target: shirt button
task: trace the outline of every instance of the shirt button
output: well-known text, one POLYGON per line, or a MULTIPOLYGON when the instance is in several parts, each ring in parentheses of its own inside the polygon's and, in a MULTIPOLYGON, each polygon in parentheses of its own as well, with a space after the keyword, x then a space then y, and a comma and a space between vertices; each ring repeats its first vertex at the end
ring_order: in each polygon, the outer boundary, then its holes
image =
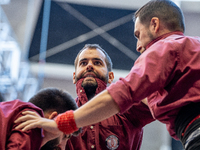
POLYGON ((90 126, 91 129, 93 129, 93 126, 90 126))
POLYGON ((82 92, 82 90, 79 91, 82 92))
POLYGON ((94 146, 94 145, 92 145, 91 147, 93 150, 94 146))

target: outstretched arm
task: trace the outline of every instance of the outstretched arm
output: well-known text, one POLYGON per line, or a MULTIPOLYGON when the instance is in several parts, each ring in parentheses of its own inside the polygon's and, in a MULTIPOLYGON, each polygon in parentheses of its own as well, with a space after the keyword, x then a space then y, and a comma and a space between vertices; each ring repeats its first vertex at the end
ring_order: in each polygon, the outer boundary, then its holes
POLYGON ((99 122, 108 118, 118 113, 120 110, 118 106, 111 96, 108 92, 109 91, 105 90, 96 96, 86 104, 82 106, 74 112, 74 116, 76 124, 78 128, 89 125, 95 123, 99 122))
MULTIPOLYGON (((78 128, 92 124, 99 122, 108 118, 116 114, 120 111, 119 107, 115 101, 113 99, 107 90, 104 90, 104 91, 97 95, 91 100, 84 105, 82 105, 79 109, 75 110, 74 115, 75 121, 78 128)), ((143 101, 141 102, 148 106, 147 98, 144 99, 140 101, 143 101)))
MULTIPOLYGON (((73 114, 73 118, 75 122, 77 128, 78 128, 95 123, 99 122, 112 116, 119 112, 119 108, 118 106, 112 98, 110 94, 109 94, 107 90, 105 90, 96 96, 86 104, 77 109, 73 114)), ((21 128, 24 131, 34 128, 42 128, 47 132, 56 134, 60 134, 60 132, 56 123, 54 120, 51 120, 30 114, 30 112, 26 112, 23 114, 29 114, 18 119, 14 122, 24 122, 17 126, 17 129, 21 128)), ((59 125, 63 123, 64 125, 62 118, 59 125)))

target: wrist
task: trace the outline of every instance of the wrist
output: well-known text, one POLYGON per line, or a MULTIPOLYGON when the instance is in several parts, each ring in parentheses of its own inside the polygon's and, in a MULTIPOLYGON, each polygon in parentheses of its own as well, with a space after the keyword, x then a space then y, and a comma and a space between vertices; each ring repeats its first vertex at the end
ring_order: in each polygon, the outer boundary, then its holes
POLYGON ((73 110, 69 110, 71 111, 67 111, 64 113, 60 114, 56 117, 55 121, 57 124, 59 130, 66 134, 70 134, 78 130, 78 129, 75 122, 73 110))

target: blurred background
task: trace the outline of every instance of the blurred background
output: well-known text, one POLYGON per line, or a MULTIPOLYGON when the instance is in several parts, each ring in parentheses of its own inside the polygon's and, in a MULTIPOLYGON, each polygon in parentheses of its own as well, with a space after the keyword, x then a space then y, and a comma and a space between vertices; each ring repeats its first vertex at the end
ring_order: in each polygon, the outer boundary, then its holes
MULTIPOLYGON (((122 77, 126 76, 139 55, 136 51, 136 40, 133 35, 134 25, 132 18, 135 11, 149 0, 58 0, 0 0, 0 101, 9 101, 17 98, 26 101, 40 89, 47 87, 56 87, 64 89, 70 92, 75 99, 76 95, 75 86, 72 82, 72 77, 74 70, 73 62, 79 50, 87 43, 95 43, 99 45, 108 52, 113 62, 113 67, 115 75, 115 81, 122 77)), ((171 139, 163 124, 156 121, 144 127, 144 138, 141 150, 182 150, 183 148, 179 142, 171 139)), ((184 35, 195 36, 200 36, 200 1, 196 0, 174 0, 181 8, 185 16, 186 30, 184 35)))

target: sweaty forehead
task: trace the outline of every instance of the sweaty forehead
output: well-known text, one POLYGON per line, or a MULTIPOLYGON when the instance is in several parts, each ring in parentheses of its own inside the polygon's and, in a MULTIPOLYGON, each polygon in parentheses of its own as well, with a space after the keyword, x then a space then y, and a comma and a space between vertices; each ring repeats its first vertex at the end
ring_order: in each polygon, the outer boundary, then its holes
POLYGON ((79 57, 79 61, 83 60, 84 59, 102 59, 100 60, 105 61, 105 55, 101 50, 94 48, 90 49, 92 48, 86 48, 88 49, 84 49, 80 54, 79 57))

